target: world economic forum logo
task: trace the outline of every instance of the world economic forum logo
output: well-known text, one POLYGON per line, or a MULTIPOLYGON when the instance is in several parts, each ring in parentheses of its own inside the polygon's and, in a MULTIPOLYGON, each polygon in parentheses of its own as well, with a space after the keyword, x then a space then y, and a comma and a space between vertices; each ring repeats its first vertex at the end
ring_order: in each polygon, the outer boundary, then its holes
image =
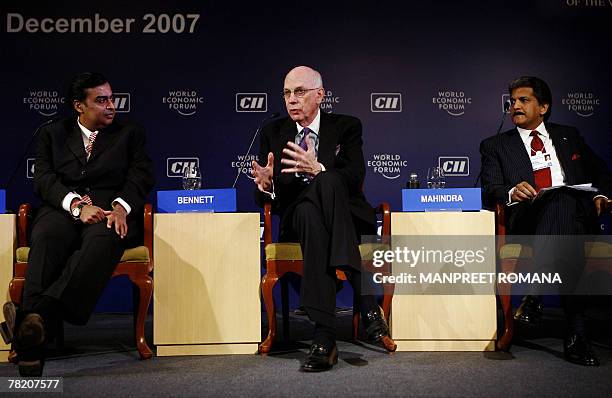
POLYGON ((199 105, 203 104, 204 98, 198 95, 198 92, 194 90, 170 90, 167 97, 162 97, 162 103, 166 105, 170 109, 175 111, 182 116, 190 116, 196 113, 199 105))
POLYGON ((443 90, 439 90, 437 96, 432 97, 432 103, 437 105, 438 109, 444 111, 452 116, 461 116, 466 112, 466 107, 470 106, 472 102, 472 98, 467 96, 464 91, 443 90))
POLYGON ((199 157, 168 157, 167 160, 167 177, 176 178, 182 177, 185 173, 185 169, 186 170, 195 166, 199 167, 199 157))
POLYGON ((65 97, 59 95, 58 91, 45 89, 30 89, 27 94, 23 99, 23 103, 27 106, 29 110, 35 111, 42 116, 49 117, 57 115, 58 113, 59 106, 65 104, 65 97))
POLYGON ((406 168, 408 165, 406 160, 403 160, 400 154, 382 153, 374 154, 367 162, 367 167, 371 169, 373 173, 382 175, 384 178, 392 180, 400 177, 402 169, 406 168))
POLYGON ((252 161, 258 161, 258 156, 253 154, 243 155, 245 154, 240 154, 236 156, 236 160, 231 162, 231 166, 235 171, 236 173, 240 172, 240 173, 245 175, 248 179, 254 180, 254 177, 252 175, 252 161))
POLYGON ((589 117, 594 115, 596 110, 600 104, 600 99, 592 91, 578 91, 576 92, 568 92, 565 98, 562 99, 562 105, 567 106, 568 110, 573 112, 582 117, 589 117))
POLYGON ((334 106, 339 104, 341 101, 341 97, 339 96, 335 96, 332 90, 326 90, 325 93, 323 100, 320 105, 320 109, 321 109, 329 113, 332 113, 334 109, 334 106))
POLYGON ((469 157, 465 156, 440 156, 438 159, 438 166, 442 168, 446 176, 469 176, 470 165, 469 164, 469 157))
POLYGON ((371 112, 402 112, 402 98, 401 93, 371 93, 371 112))
POLYGON ((236 112, 267 112, 267 93, 236 93, 236 112))

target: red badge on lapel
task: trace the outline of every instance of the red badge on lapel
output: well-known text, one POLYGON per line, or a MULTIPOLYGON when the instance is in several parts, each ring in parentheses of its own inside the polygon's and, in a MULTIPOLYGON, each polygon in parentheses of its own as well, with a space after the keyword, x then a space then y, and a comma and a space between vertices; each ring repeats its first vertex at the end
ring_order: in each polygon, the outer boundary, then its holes
POLYGON ((580 157, 581 157, 579 153, 574 153, 571 155, 571 159, 572 161, 580 159, 580 157))

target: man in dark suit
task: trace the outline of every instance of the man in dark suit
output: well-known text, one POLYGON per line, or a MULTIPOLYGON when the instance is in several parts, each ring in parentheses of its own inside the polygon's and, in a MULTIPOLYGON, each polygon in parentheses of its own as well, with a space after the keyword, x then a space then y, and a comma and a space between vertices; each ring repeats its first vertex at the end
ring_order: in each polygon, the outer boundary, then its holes
MULTIPOLYGON (((589 366, 597 366, 599 362, 591 348, 586 337, 583 317, 586 297, 573 294, 576 282, 584 267, 584 245, 577 239, 550 238, 556 236, 575 236, 591 232, 595 219, 608 204, 612 189, 612 178, 604 161, 586 144, 576 128, 548 122, 552 104, 552 96, 548 85, 539 78, 527 76, 511 82, 509 88, 511 105, 510 112, 516 128, 486 139, 481 143, 482 177, 485 198, 506 204, 507 225, 510 233, 518 235, 534 235, 534 262, 539 270, 557 270, 565 277, 562 301, 568 323, 568 333, 564 343, 564 355, 568 361, 589 366), (539 191, 545 187, 574 185, 588 183, 598 189, 598 193, 577 191, 566 189, 556 189, 535 200, 539 191)), ((540 297, 527 295, 517 313, 517 319, 531 322, 541 309, 540 297)))
POLYGON ((153 165, 145 150, 145 132, 141 126, 116 121, 112 90, 106 78, 98 73, 83 73, 73 78, 67 99, 77 115, 41 128, 38 144, 34 178, 35 192, 43 201, 34 221, 22 305, 16 313, 12 303, 5 304, 4 310, 7 323, 3 328, 3 337, 12 342, 18 354, 20 374, 25 375, 38 375, 42 373, 44 342, 52 339, 58 322, 66 321, 85 325, 125 248, 137 245, 142 239, 142 212, 146 197, 154 183, 153 165))
POLYGON ((368 280, 368 275, 362 272, 358 243, 361 235, 374 235, 376 231, 376 219, 374 210, 367 202, 362 192, 365 168, 362 146, 362 128, 359 119, 350 116, 322 113, 319 108, 325 92, 320 74, 309 67, 301 66, 291 70, 284 80, 284 98, 289 117, 271 122, 262 131, 259 159, 262 164, 253 161, 253 174, 257 185, 256 196, 259 203, 271 199, 274 212, 280 215, 280 240, 285 241, 299 240, 302 248, 304 267, 301 289, 301 304, 315 324, 313 342, 306 360, 301 369, 305 371, 321 371, 331 369, 337 360, 335 317, 335 299, 336 291, 335 268, 341 268, 346 271, 352 286, 361 297, 360 309, 369 338, 377 341, 388 335, 388 328, 373 295, 361 295, 361 279, 368 280))

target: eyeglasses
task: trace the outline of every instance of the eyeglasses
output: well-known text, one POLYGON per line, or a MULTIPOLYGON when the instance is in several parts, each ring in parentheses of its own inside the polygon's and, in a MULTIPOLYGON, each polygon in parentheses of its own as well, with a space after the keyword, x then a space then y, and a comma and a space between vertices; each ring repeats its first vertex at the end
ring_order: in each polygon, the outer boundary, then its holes
POLYGON ((300 98, 304 97, 307 92, 315 90, 321 89, 321 87, 307 89, 300 87, 299 87, 294 90, 285 89, 283 92, 283 98, 288 99, 293 93, 296 97, 300 98))

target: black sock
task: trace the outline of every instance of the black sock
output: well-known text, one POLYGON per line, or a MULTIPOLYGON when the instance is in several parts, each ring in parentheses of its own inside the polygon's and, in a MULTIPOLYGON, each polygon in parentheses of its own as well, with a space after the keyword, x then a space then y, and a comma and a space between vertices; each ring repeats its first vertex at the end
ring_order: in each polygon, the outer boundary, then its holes
POLYGON ((323 345, 328 348, 332 348, 335 343, 336 339, 336 331, 335 327, 319 323, 315 323, 314 331, 313 336, 313 344, 319 344, 323 345))

